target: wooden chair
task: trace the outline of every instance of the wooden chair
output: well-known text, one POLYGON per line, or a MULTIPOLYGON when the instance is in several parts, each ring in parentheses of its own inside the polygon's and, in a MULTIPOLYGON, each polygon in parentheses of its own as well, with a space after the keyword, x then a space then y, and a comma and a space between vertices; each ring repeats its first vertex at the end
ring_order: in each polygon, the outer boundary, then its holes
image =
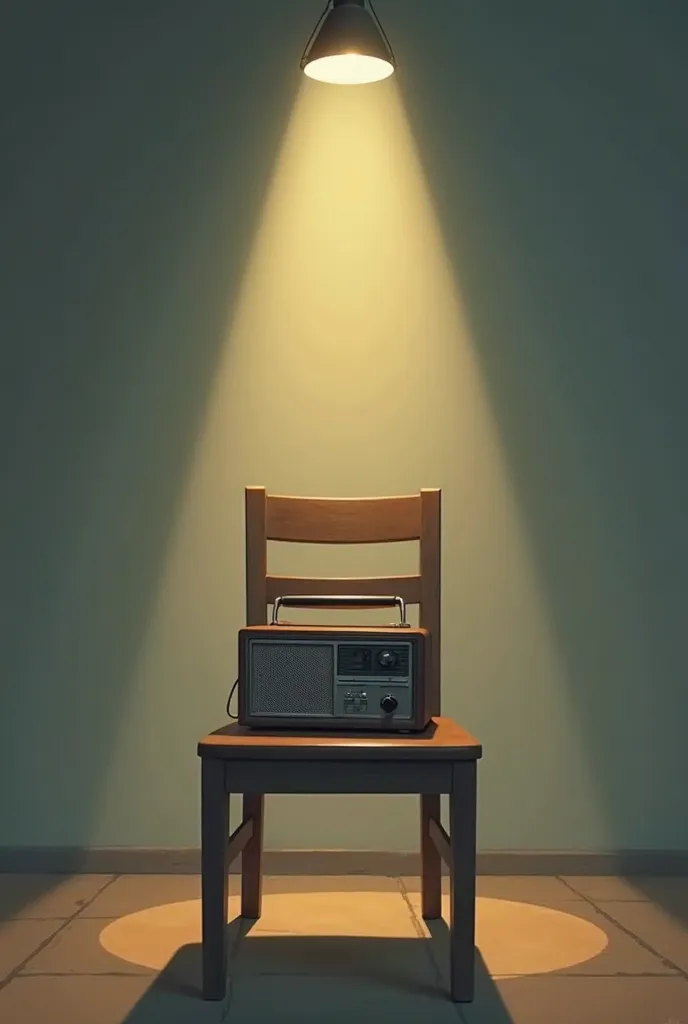
POLYGON ((431 631, 433 655, 431 694, 436 715, 426 731, 418 735, 355 736, 256 731, 229 724, 204 738, 197 748, 202 761, 202 885, 203 999, 220 1000, 225 997, 227 977, 227 918, 229 866, 242 854, 241 917, 254 920, 261 917, 264 793, 420 793, 420 824, 422 915, 428 920, 441 918, 441 858, 448 865, 451 879, 450 916, 451 999, 470 1003, 474 997, 474 965, 477 760, 483 755, 479 742, 451 720, 440 716, 440 558, 441 491, 424 490, 412 496, 362 499, 313 499, 267 495, 264 488, 246 489, 246 624, 266 624, 268 607, 278 596, 328 594, 379 595, 394 594, 420 606, 420 624, 431 631), (387 578, 311 579, 273 576, 267 573, 267 541, 347 544, 420 540, 420 574, 387 578), (229 838, 229 794, 243 794, 243 822, 229 838), (440 794, 450 795, 450 835, 441 826, 440 794))

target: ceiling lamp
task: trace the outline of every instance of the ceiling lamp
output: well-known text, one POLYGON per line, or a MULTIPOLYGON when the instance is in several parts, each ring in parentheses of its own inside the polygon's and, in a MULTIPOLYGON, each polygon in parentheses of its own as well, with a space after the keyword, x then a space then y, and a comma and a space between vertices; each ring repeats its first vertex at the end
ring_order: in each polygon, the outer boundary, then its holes
POLYGON ((372 4, 362 0, 328 0, 326 9, 308 41, 300 66, 307 76, 318 81, 341 85, 355 85, 373 83, 387 78, 395 72, 396 59, 372 4))

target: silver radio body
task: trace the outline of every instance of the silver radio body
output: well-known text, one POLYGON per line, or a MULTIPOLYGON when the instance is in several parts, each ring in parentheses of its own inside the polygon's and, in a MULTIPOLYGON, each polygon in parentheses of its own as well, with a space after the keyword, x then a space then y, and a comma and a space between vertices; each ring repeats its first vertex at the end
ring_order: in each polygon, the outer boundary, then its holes
POLYGON ((291 728, 327 730, 419 731, 427 727, 431 714, 426 695, 426 684, 430 668, 430 637, 426 630, 407 627, 337 627, 274 625, 247 627, 239 631, 239 724, 256 728, 291 728))

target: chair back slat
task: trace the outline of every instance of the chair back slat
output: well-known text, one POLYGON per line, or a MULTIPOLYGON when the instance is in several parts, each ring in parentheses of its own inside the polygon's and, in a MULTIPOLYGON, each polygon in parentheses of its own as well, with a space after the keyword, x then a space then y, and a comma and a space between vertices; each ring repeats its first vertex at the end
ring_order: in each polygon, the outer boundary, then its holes
POLYGON ((268 496, 266 530, 268 540, 288 542, 331 544, 371 544, 419 540, 421 535, 420 504, 417 495, 400 497, 349 499, 333 499, 268 496))

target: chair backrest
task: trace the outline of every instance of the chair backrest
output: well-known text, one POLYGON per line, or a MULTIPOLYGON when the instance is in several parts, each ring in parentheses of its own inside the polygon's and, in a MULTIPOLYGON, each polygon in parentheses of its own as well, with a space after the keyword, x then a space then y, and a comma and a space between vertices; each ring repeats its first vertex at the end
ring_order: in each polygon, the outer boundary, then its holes
POLYGON ((267 623, 267 608, 278 596, 329 595, 393 595, 402 597, 408 605, 419 605, 419 624, 431 633, 432 666, 427 688, 429 703, 434 717, 440 714, 441 546, 441 490, 425 489, 410 496, 350 499, 292 497, 267 494, 265 487, 247 487, 245 494, 246 561, 246 625, 261 625, 267 623), (267 569, 267 541, 325 544, 371 544, 410 541, 419 541, 419 571, 416 575, 358 578, 311 578, 269 575, 267 569))

